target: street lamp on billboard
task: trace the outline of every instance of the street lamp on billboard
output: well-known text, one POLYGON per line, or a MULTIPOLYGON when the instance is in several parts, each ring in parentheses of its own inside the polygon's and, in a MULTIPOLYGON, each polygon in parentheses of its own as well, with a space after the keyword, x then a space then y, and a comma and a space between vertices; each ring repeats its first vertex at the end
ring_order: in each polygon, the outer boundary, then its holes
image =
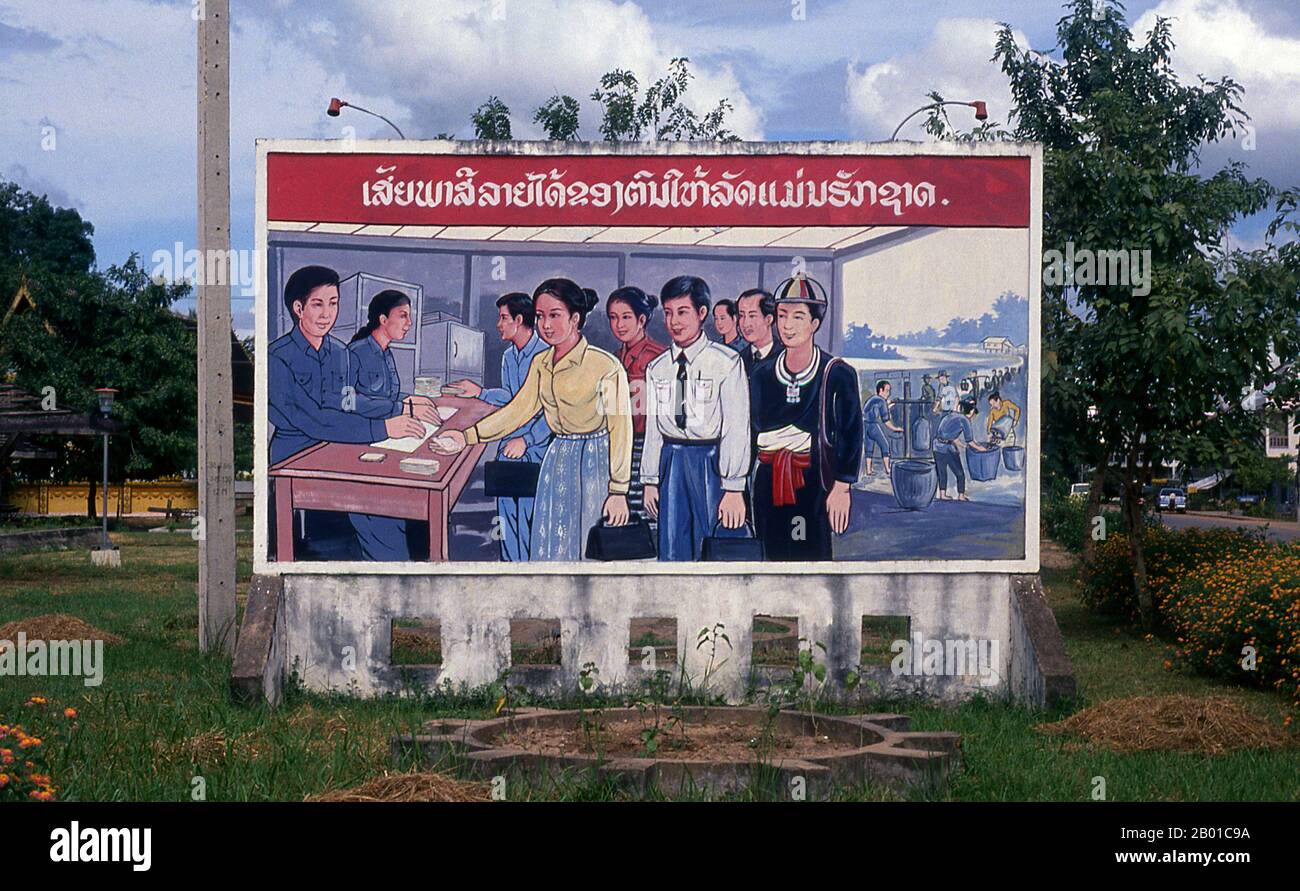
POLYGON ((988 115, 986 102, 981 100, 971 101, 959 101, 951 100, 930 103, 915 110, 902 120, 891 135, 891 141, 895 140, 904 125, 912 118, 921 112, 949 105, 960 105, 974 108, 976 120, 987 121, 988 115))
POLYGON ((401 139, 405 139, 404 133, 390 120, 384 116, 336 97, 331 99, 326 114, 332 117, 339 117, 341 113, 342 108, 348 107, 367 114, 382 120, 395 130, 401 139))

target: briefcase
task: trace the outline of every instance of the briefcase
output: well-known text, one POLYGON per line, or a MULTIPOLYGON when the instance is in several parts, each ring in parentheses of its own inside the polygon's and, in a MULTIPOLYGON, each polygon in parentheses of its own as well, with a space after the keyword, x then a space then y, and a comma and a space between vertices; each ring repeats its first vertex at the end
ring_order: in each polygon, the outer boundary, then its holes
POLYGON ((532 462, 495 460, 484 462, 484 481, 485 495, 489 497, 524 498, 535 497, 540 473, 540 463, 532 462))
POLYGON ((762 562, 764 558, 763 542, 755 536, 753 529, 748 524, 736 529, 728 529, 715 522, 712 534, 703 540, 702 545, 701 560, 707 562, 762 562))
POLYGON ((627 525, 616 527, 606 525, 603 521, 590 529, 587 539, 585 555, 587 559, 601 561, 653 559, 657 556, 657 548, 649 525, 645 518, 630 519, 627 525))

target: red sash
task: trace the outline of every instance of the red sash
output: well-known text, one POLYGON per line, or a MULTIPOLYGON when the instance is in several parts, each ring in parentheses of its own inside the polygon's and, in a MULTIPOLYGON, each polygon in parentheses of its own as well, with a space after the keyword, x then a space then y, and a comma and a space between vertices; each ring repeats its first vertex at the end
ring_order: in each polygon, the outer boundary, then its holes
POLYGON ((761 463, 772 466, 772 491, 773 505, 777 507, 796 504, 795 492, 805 485, 803 471, 811 466, 811 455, 806 452, 794 452, 788 449, 760 450, 758 456, 761 463))

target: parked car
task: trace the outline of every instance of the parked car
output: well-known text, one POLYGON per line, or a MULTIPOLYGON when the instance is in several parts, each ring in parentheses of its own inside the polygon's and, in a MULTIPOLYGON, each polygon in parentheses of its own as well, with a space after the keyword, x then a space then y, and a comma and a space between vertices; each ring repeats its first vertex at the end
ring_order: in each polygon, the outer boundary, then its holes
POLYGON ((1075 483, 1070 486, 1069 497, 1072 498, 1086 499, 1090 491, 1090 483, 1075 483))
POLYGON ((1156 504, 1157 510, 1169 510, 1185 514, 1187 507, 1187 495, 1183 489, 1175 488, 1162 488, 1156 504))

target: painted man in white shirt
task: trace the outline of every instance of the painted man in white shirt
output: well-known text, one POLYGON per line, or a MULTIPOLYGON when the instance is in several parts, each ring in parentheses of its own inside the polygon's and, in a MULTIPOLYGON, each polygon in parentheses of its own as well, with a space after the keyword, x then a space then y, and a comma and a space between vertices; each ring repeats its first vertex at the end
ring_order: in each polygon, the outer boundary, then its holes
POLYGON ((711 305, 708 284, 695 276, 678 276, 661 289, 661 304, 673 345, 646 367, 646 437, 641 467, 645 509, 658 520, 660 561, 688 561, 700 559, 703 540, 719 525, 730 530, 744 526, 746 515, 744 492, 751 462, 748 379, 739 353, 704 336, 703 326, 711 305))

